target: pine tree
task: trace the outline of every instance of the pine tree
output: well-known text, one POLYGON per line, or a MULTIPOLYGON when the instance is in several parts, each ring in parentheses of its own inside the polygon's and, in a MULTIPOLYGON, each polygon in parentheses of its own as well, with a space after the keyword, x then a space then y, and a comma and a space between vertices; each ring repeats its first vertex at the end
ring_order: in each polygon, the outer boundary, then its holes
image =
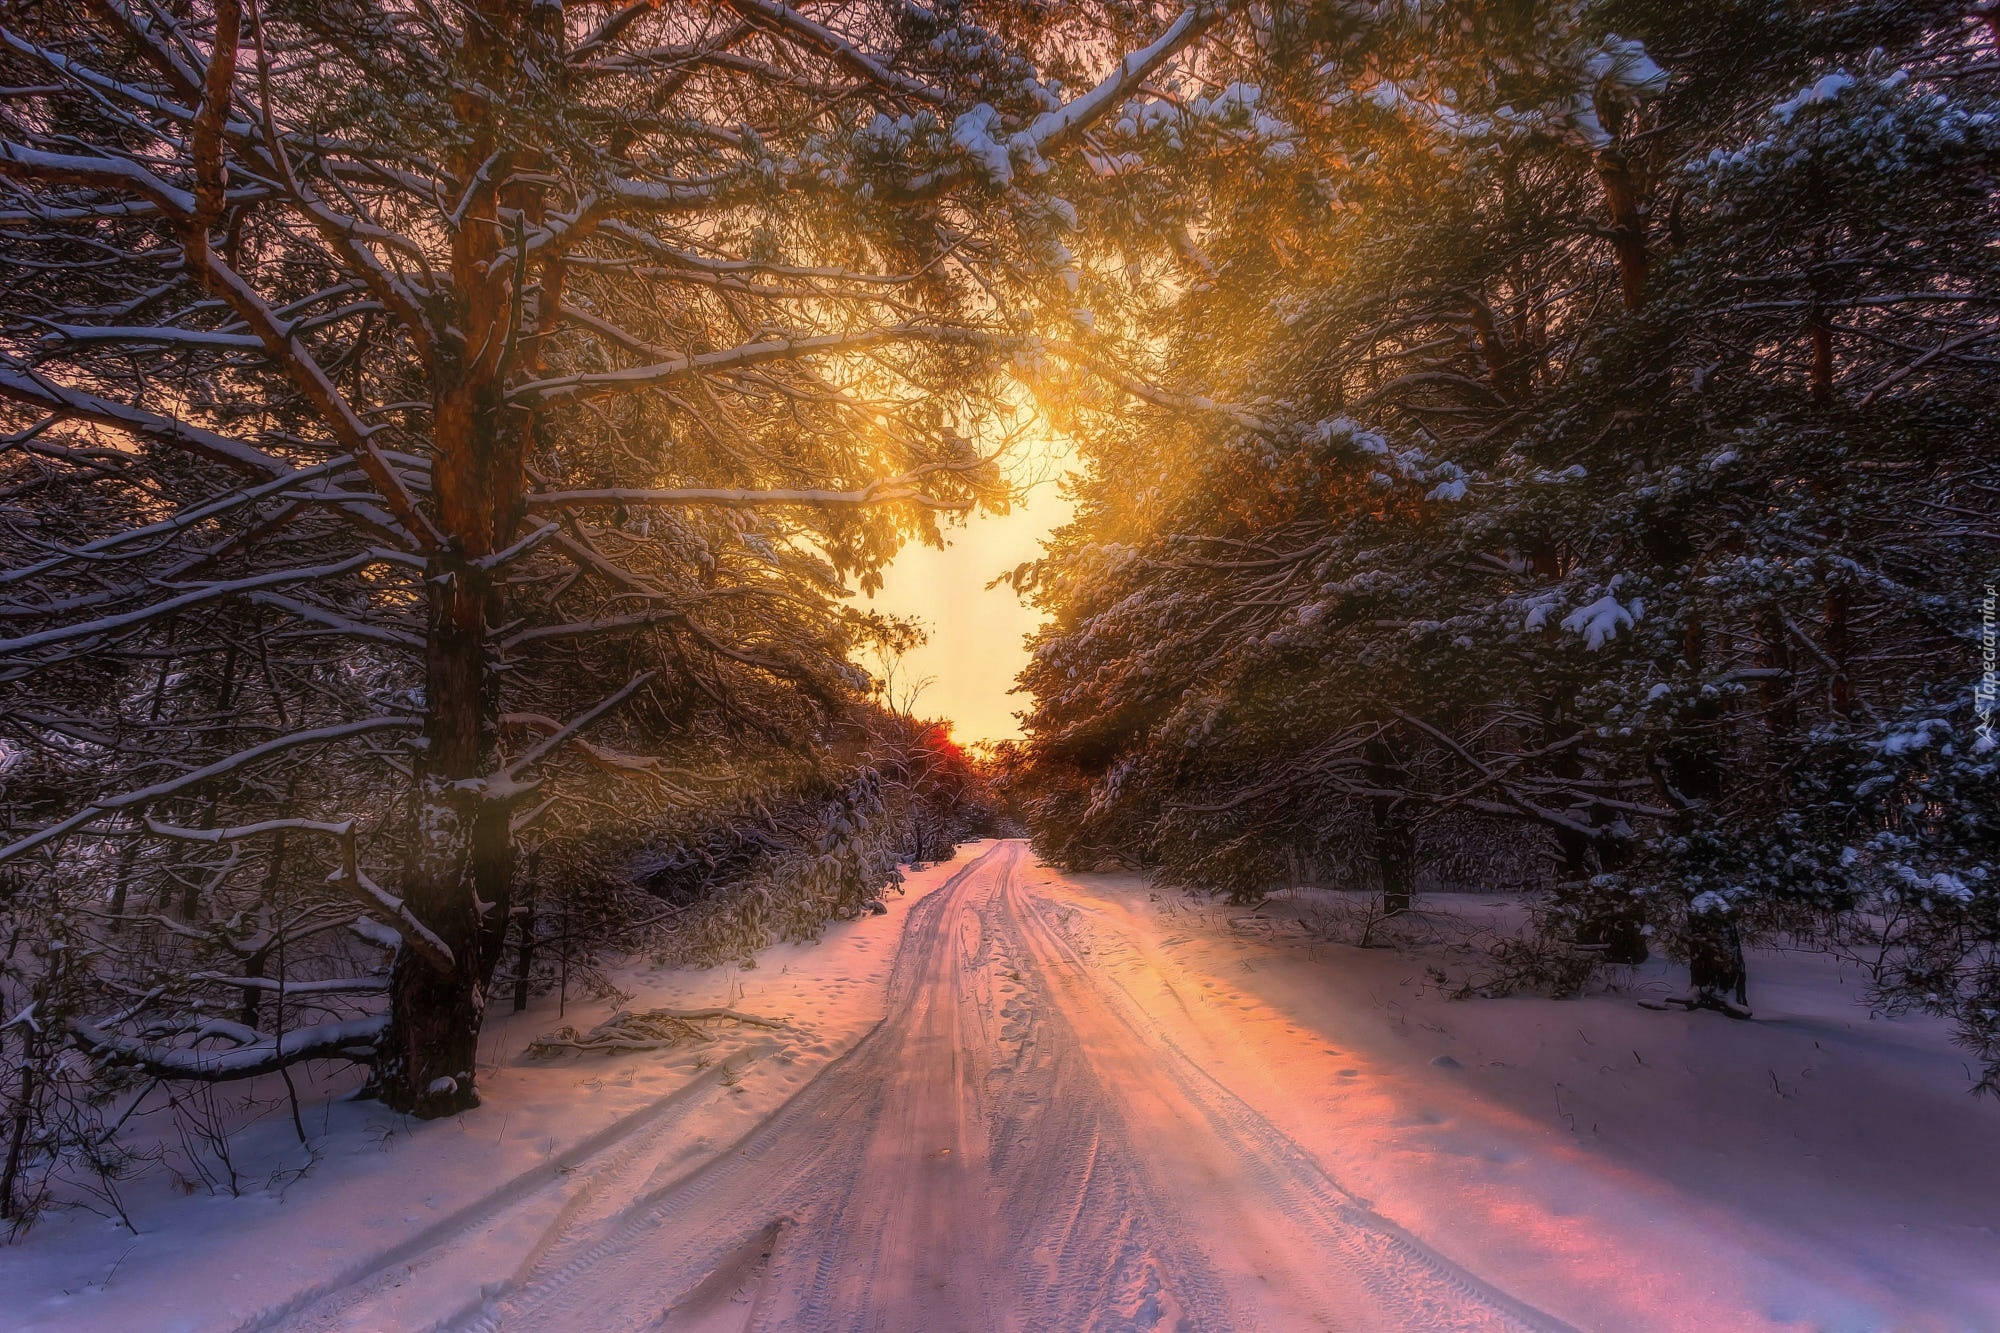
POLYGON ((1306 26, 1275 54, 1255 103, 1296 130, 1281 161, 1212 191, 1201 246, 1214 275, 1171 294, 1175 336, 1149 417, 1078 416, 1089 469, 1078 483, 1079 517, 1024 580, 1053 614, 1027 674, 1040 839, 1058 857, 1122 847, 1191 882, 1255 893, 1301 855, 1400 896, 1412 857, 1514 825, 1512 839, 1554 863, 1541 928, 1585 957, 1636 962, 1658 941, 1691 965, 1690 1003, 1741 1012, 1744 939, 1795 931, 1825 942, 1897 922, 1881 999, 1950 1011, 1991 1061, 1993 810, 1971 792, 1993 764, 1977 743, 1967 665, 1978 591, 1991 576, 1993 375, 1994 105, 1989 31, 1954 6, 1467 6, 1462 25, 1364 33, 1365 61, 1306 26))
POLYGON ((51 912, 113 887, 93 929, 99 1008, 67 1026, 97 1056, 171 1078, 239 1078, 314 1057, 368 1061, 383 1099, 422 1117, 473 1106, 476 1035, 514 913, 519 836, 581 793, 549 777, 567 768, 661 774, 676 748, 753 772, 826 738, 829 715, 866 697, 851 656, 876 630, 838 605, 911 537, 936 538, 936 512, 1005 501, 991 446, 1018 349, 1075 280, 1064 189, 1100 179, 1080 158, 1095 124, 1214 25, 1208 9, 1142 5, 1065 16, 1027 5, 856 3, 814 15, 766 0, 673 6, 493 0, 462 6, 223 0, 167 11, 101 0, 87 17, 26 7, 5 35, 8 91, 0 149, 9 321, 0 357, 11 457, 7 749, 10 864, 51 912), (365 949, 395 947, 386 1012, 328 997, 379 992, 365 949), (311 956, 293 978, 271 975, 284 941, 311 956), (218 992, 242 1001, 236 1018, 215 1017, 218 992))

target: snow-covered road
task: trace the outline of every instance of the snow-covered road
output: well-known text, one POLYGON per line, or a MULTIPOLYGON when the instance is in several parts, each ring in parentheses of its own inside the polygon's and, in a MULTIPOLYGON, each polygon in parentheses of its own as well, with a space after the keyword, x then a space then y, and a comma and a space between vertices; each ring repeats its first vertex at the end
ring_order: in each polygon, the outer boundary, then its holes
MULTIPOLYGON (((557 1228, 522 1278, 466 1314, 460 1327, 502 1331, 772 1328, 821 1330, 1162 1329, 1540 1329, 1566 1326, 1483 1282, 1355 1200, 1307 1152, 1182 1052, 1173 1032, 1092 959, 1120 943, 1065 933, 1066 910, 1030 891, 1021 843, 999 843, 912 909, 891 976, 887 1018, 738 1143, 681 1177, 557 1228)), ((355 1327, 351 1307, 302 1323, 355 1327)))
MULTIPOLYGON (((673 1051, 536 1060, 524 1049, 562 1015, 555 1001, 491 1025, 479 1111, 417 1126, 365 1101, 309 1105, 310 1156, 278 1114, 245 1126, 235 1140, 243 1193, 184 1194, 145 1176, 127 1197, 138 1233, 76 1211, 0 1252, 0 1331, 187 1333, 621 1333, 625 1330, 1340 1330, 1559 1329, 1624 1333, 1978 1331, 2000 1328, 2000 1168, 1989 1155, 1994 1108, 1964 1097, 1948 1035, 1924 1020, 1869 1020, 1823 957, 1758 954, 1759 1021, 1644 1011, 1632 998, 1674 978, 1636 975, 1618 995, 1453 1002, 1428 968, 1482 957, 1418 943, 1370 950, 1332 943, 1310 914, 1341 906, 1324 890, 1298 890, 1246 909, 1156 888, 1138 875, 1065 875, 1016 842, 992 842, 916 872, 886 914, 830 925, 819 942, 775 945, 751 964, 699 970, 629 959, 617 993, 570 1008, 585 1027, 617 1008, 736 1006, 785 1022, 673 1051)), ((1433 896, 1405 933, 1457 930, 1519 909, 1495 896, 1433 896)))

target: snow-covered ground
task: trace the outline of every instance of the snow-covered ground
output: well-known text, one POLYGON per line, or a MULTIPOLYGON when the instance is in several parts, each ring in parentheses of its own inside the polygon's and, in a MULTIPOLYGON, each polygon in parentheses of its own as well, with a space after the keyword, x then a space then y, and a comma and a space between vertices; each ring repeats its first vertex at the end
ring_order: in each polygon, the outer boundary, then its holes
MULTIPOLYGON (((1248 909, 1193 904, 1132 876, 1055 874, 1018 843, 972 844, 889 900, 891 914, 833 926, 820 944, 769 949, 754 970, 621 972, 629 1007, 730 1005, 794 1025, 668 1053, 524 1059, 526 1042, 555 1025, 552 1001, 491 1026, 480 1111, 419 1125, 351 1100, 307 1106, 312 1169, 282 1109, 235 1136, 241 1197, 180 1192, 163 1171, 127 1189, 136 1235, 84 1212, 57 1217, 0 1255, 0 1329, 401 1330, 1189 1328, 2000 1329, 2000 1106, 1967 1097, 1961 1058, 1933 1023, 1869 1019, 1829 959, 1779 953, 1752 958, 1753 1022, 1638 1008, 1631 994, 1574 1001, 1445 999, 1426 969, 1464 966, 1448 940, 1512 910, 1504 900, 1435 896, 1397 929, 1438 938, 1404 952, 1330 945, 1311 925, 1341 900, 1307 891, 1248 909)), ((611 1008, 571 1004, 566 1021, 587 1027, 611 1008)), ((1633 978, 1636 993, 1672 986, 1663 969, 1633 978)))
MULTIPOLYGON (((550 1234, 593 1208, 615 1208, 636 1177, 694 1162, 740 1136, 881 1020, 889 970, 908 911, 983 848, 960 848, 956 862, 910 874, 906 893, 886 896, 889 915, 830 925, 817 945, 782 945, 763 952, 754 971, 627 969, 617 974, 630 1008, 726 1006, 795 1022, 803 1033, 792 1041, 719 1028, 717 1045, 643 1056, 527 1059, 526 1044, 562 1023, 587 1028, 613 1011, 611 1002, 578 1003, 574 992, 560 1021, 553 995, 489 1022, 480 1072, 483 1107, 451 1120, 422 1124, 370 1103, 338 1100, 307 1106, 306 1124, 317 1162, 300 1149, 286 1110, 280 1105, 232 1139, 244 1195, 184 1194, 163 1171, 129 1184, 124 1199, 140 1234, 87 1213, 62 1214, 40 1224, 24 1244, 0 1247, 0 1331, 59 1329, 141 1333, 281 1327, 294 1308, 356 1304, 355 1330, 422 1329, 459 1313, 486 1283, 505 1281, 550 1234)), ((179 1136, 159 1132, 178 1151, 179 1136)))

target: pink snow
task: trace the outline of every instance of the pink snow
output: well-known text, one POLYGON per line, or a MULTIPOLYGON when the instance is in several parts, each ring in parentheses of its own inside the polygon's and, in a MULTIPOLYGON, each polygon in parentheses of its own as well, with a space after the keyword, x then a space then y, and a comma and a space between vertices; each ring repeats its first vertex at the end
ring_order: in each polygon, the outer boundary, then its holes
MULTIPOLYGON (((1637 1007, 1681 984, 1664 964, 1636 971, 1625 992, 1578 1000, 1446 1000, 1426 969, 1466 967, 1465 939, 1519 917, 1508 897, 1432 894, 1392 926, 1401 951, 1326 943, 1324 926, 1362 898, 1304 888, 1251 909, 1193 900, 1132 875, 1060 875, 1015 843, 983 844, 914 875, 887 915, 831 926, 820 943, 767 949, 754 970, 623 969, 628 1007, 729 1005, 794 1025, 676 1052, 524 1060, 526 1042, 557 1025, 552 1000, 490 1026, 479 1111, 424 1125, 351 1100, 305 1107, 318 1163, 299 1179, 273 1178, 306 1162, 281 1108, 236 1135, 244 1197, 181 1195, 162 1172, 127 1186, 137 1236, 83 1211, 57 1216, 0 1255, 0 1325, 10 1330, 627 1328, 675 1309, 664 1327, 817 1327, 812 1310, 860 1311, 889 1328, 1009 1327, 1056 1308, 1098 1327, 1566 1327, 1613 1330, 2000 1328, 2000 1107, 1967 1096, 1964 1064, 1939 1023, 1869 1018, 1855 976, 1824 956, 1765 951, 1751 957, 1752 1022, 1637 1007), (792 1275, 826 1272, 823 1308, 792 1275)), ((564 1022, 587 1028, 613 1006, 572 1004, 564 1022)))

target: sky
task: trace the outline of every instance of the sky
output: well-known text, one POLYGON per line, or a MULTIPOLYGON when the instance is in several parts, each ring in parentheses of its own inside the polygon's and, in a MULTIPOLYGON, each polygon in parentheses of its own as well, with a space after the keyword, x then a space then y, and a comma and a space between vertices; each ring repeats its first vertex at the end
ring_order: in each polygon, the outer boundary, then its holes
POLYGON ((930 634, 929 641, 903 658, 900 683, 931 679, 916 701, 917 714, 950 719, 961 744, 1020 736, 1014 712, 1027 706, 1027 697, 1009 694, 1027 658, 1023 637, 1040 625, 1041 614, 1022 603, 1006 585, 987 591, 987 582, 1040 554, 1040 540, 1069 517, 1070 506, 1052 480, 1032 487, 1026 500, 1004 517, 980 515, 944 533, 950 545, 943 550, 917 545, 906 548, 887 569, 882 590, 861 606, 920 619, 930 634))

